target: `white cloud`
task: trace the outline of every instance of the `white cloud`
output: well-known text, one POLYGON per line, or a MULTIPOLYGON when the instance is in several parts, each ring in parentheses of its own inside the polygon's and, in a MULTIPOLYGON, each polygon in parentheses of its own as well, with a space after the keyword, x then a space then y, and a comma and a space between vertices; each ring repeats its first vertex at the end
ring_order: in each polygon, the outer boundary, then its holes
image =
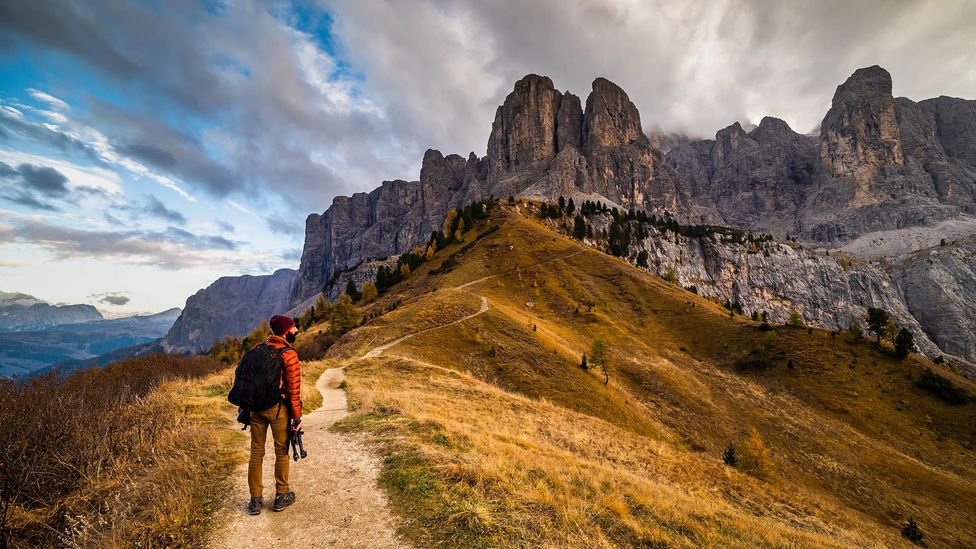
POLYGON ((5 105, 0 104, 0 109, 1 109, 14 118, 18 120, 23 120, 24 117, 21 111, 11 106, 5 105))
POLYGON ((82 166, 61 158, 45 156, 7 149, 0 148, 0 161, 15 166, 24 163, 55 168, 68 178, 67 187, 74 189, 85 187, 96 188, 113 195, 122 195, 122 180, 118 174, 111 170, 95 166, 82 166))
POLYGON ((47 93, 33 88, 29 88, 26 90, 34 99, 48 104, 52 106, 53 108, 64 111, 71 110, 68 104, 62 100, 47 93))
POLYGON ((250 215, 254 215, 252 211, 240 204, 233 200, 229 200, 228 203, 231 208, 245 214, 250 215))

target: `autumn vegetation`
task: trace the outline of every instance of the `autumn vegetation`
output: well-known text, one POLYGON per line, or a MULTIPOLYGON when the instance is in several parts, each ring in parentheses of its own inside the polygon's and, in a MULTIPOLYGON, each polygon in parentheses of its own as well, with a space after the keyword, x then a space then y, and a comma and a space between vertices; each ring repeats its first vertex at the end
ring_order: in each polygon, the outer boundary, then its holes
POLYGON ((231 461, 221 442, 228 436, 222 416, 186 400, 203 389, 205 382, 223 366, 210 358, 151 355, 79 372, 64 379, 55 373, 21 380, 0 380, 0 547, 100 547, 121 546, 170 547, 199 545, 205 535, 209 509, 216 505, 231 461))

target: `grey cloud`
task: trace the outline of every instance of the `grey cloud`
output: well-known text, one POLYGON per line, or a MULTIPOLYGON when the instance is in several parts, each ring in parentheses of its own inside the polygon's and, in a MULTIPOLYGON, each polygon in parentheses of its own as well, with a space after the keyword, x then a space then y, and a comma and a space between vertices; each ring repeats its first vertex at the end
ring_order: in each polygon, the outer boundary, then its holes
POLYGON ((182 243, 195 248, 212 249, 235 250, 238 248, 238 244, 223 237, 218 235, 198 235, 182 229, 173 227, 168 227, 165 232, 166 237, 173 241, 182 243))
POLYGON ((278 215, 269 215, 264 218, 265 224, 272 233, 287 236, 301 235, 304 231, 304 220, 298 220, 278 215))
POLYGON ((116 306, 120 306, 128 303, 132 300, 128 297, 120 295, 106 295, 100 298, 99 302, 105 303, 116 306))
MULTIPOLYGON (((112 206, 113 210, 123 212, 136 219, 143 215, 148 215, 169 222, 184 225, 187 223, 187 218, 181 213, 169 208, 160 200, 154 195, 149 195, 147 199, 143 201, 125 204, 116 204, 112 206)), ((122 224, 122 221, 106 211, 103 215, 110 223, 117 224, 122 224)))
POLYGON ((557 87, 585 97, 595 76, 605 76, 623 87, 640 110, 645 127, 708 136, 736 120, 757 122, 765 114, 781 117, 801 132, 813 128, 825 114, 835 87, 859 67, 880 64, 893 72, 896 93, 918 99, 944 94, 976 97, 976 76, 958 68, 974 65, 970 38, 976 34, 976 4, 961 0, 917 2, 733 0, 729 2, 680 2, 652 1, 617 4, 593 1, 532 0, 518 3, 463 0, 456 3, 324 0, 323 4, 336 11, 336 30, 353 64, 365 72, 364 93, 385 99, 395 133, 412 133, 446 152, 476 151, 482 155, 494 111, 516 79, 530 72, 550 75, 557 87))
POLYGON ((125 155, 149 162, 150 164, 167 169, 171 169, 177 165, 177 161, 174 155, 169 151, 152 144, 136 143, 124 143, 115 147, 117 151, 125 155))
POLYGON ((280 257, 284 260, 296 262, 301 259, 302 251, 300 248, 292 248, 283 251, 280 257))
POLYGON ((185 216, 179 212, 167 208, 159 199, 152 195, 151 194, 145 207, 145 211, 153 216, 183 225, 187 224, 187 220, 185 216))
POLYGON ((67 184, 68 178, 52 167, 37 166, 30 164, 21 164, 19 167, 19 172, 26 186, 43 194, 49 196, 62 196, 68 192, 67 184))
POLYGON ((0 108, 0 139, 9 140, 16 136, 31 141, 39 142, 55 148, 67 154, 76 154, 101 165, 101 159, 95 150, 88 144, 63 132, 33 121, 18 118, 0 108))
POLYGON ((229 223, 220 220, 216 220, 215 223, 219 229, 225 232, 236 232, 236 227, 229 223))
POLYGON ((59 211, 58 207, 50 201, 64 199, 68 193, 67 183, 69 179, 54 168, 29 164, 21 164, 15 168, 0 161, 0 187, 4 192, 4 198, 13 203, 35 209, 51 211, 59 211))
POLYGON ((151 264, 164 269, 175 269, 210 266, 217 264, 242 265, 242 258, 225 254, 237 250, 238 244, 219 236, 195 234, 182 229, 170 227, 162 231, 121 230, 117 231, 89 230, 60 226, 41 219, 0 213, 0 242, 10 243, 15 242, 33 244, 50 251, 58 258, 71 258, 86 257, 137 264, 151 264))

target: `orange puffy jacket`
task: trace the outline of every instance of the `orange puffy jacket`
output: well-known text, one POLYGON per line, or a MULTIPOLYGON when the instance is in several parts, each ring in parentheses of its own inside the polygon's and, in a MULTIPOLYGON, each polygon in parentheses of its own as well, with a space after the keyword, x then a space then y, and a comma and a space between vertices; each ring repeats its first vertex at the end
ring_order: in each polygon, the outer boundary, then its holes
POLYGON ((287 394, 287 404, 291 420, 302 417, 301 388, 301 364, 297 353, 284 338, 271 334, 266 341, 267 345, 276 349, 287 348, 282 355, 284 366, 281 385, 287 394))

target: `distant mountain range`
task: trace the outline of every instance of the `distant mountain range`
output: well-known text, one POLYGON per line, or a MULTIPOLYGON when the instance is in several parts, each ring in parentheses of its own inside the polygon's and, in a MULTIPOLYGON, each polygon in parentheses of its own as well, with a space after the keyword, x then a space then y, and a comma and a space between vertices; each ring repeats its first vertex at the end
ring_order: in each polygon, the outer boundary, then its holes
MULTIPOLYGON (((84 361, 132 346, 146 344, 158 340, 169 330, 181 311, 178 307, 157 314, 104 320, 96 310, 97 319, 83 322, 61 323, 37 330, 0 333, 0 376, 5 377, 25 375, 42 371, 53 365, 70 361, 84 361)), ((70 316, 63 311, 70 308, 91 307, 70 305, 63 307, 51 307, 59 312, 47 315, 46 322, 55 322, 70 316)))
POLYGON ((59 325, 103 320, 103 316, 94 306, 85 304, 69 305, 52 305, 27 294, 16 292, 0 292, 0 332, 12 332, 36 330, 40 330, 59 325))

